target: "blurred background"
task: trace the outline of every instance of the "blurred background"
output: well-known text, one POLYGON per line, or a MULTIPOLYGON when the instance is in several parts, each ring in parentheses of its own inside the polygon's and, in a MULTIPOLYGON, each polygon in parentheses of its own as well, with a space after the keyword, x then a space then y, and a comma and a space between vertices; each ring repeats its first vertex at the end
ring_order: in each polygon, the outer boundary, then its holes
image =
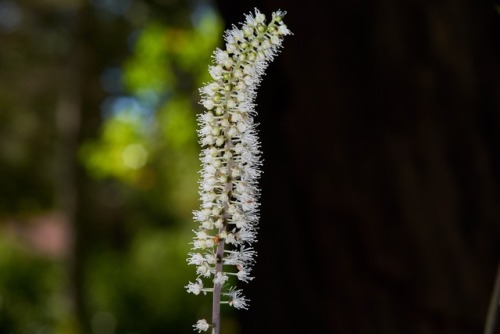
POLYGON ((198 88, 210 79, 207 70, 214 48, 222 45, 223 29, 240 22, 255 6, 268 15, 279 8, 288 12, 284 20, 295 34, 286 38, 283 51, 270 66, 257 95, 258 120, 264 156, 261 215, 255 280, 243 288, 252 302, 249 311, 223 310, 223 334, 289 333, 482 333, 500 254, 500 15, 494 1, 446 0, 441 1, 355 0, 318 1, 98 0, 0 0, 0 334, 135 334, 192 333, 191 324, 210 313, 210 298, 186 294, 183 286, 195 277, 194 268, 185 264, 194 224, 191 213, 198 205, 199 148, 196 135, 196 114, 200 112, 198 88))
POLYGON ((209 300, 186 294, 183 286, 195 278, 194 268, 185 264, 193 229, 192 212, 197 206, 198 148, 195 122, 199 97, 197 89, 209 78, 207 70, 212 51, 220 42, 224 23, 213 3, 207 1, 67 0, 45 1, 0 0, 0 333, 91 333, 100 334, 123 333, 192 333, 191 325, 209 308, 209 300))

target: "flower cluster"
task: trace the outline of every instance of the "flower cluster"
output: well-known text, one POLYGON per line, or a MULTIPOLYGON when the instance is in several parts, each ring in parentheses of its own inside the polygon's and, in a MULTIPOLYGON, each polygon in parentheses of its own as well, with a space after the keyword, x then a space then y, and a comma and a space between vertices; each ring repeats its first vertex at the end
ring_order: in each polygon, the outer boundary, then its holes
MULTIPOLYGON (((255 255, 252 245, 256 240, 259 216, 259 197, 258 180, 260 176, 260 145, 254 121, 256 90, 269 63, 277 54, 282 44, 283 37, 291 33, 281 19, 286 14, 281 11, 274 12, 270 21, 267 25, 265 15, 255 9, 254 13, 248 14, 241 28, 234 27, 225 33, 226 50, 216 49, 213 55, 213 65, 208 69, 213 81, 200 88, 201 102, 206 111, 198 117, 199 127, 198 134, 203 148, 200 157, 202 164, 200 184, 201 209, 194 212, 194 219, 200 224, 195 233, 192 250, 189 254, 188 263, 196 266, 197 279, 186 286, 188 292, 197 295, 201 293, 213 293, 218 303, 225 303, 237 309, 247 309, 248 301, 239 290, 229 284, 229 277, 233 276, 240 281, 247 282, 253 279, 251 273, 255 255)), ((209 329, 208 324, 203 318, 193 327, 200 332, 209 329)))

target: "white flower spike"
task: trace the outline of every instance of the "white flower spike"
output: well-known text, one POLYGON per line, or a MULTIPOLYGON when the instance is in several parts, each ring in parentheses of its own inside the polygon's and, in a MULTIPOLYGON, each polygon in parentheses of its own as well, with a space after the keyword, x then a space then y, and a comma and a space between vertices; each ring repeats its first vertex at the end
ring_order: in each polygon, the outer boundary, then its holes
POLYGON ((193 252, 189 253, 188 264, 196 266, 196 282, 186 285, 187 292, 196 294, 213 292, 212 324, 200 319, 193 327, 199 332, 212 328, 212 334, 220 334, 220 304, 227 304, 237 309, 247 309, 248 301, 228 278, 236 276, 236 281, 249 282, 254 278, 250 275, 256 253, 251 246, 257 239, 259 215, 259 201, 260 190, 258 186, 260 175, 261 158, 260 145, 254 120, 256 91, 269 64, 281 49, 283 37, 292 34, 282 20, 285 15, 283 11, 275 11, 267 24, 264 14, 255 8, 254 13, 247 14, 240 28, 234 26, 224 33, 226 50, 216 49, 213 54, 213 64, 208 68, 213 81, 199 89, 201 97, 200 103, 207 110, 198 117, 199 128, 198 133, 200 143, 203 148, 200 157, 202 164, 199 191, 201 201, 200 210, 194 212, 194 219, 200 224, 198 230, 194 230, 193 252), (212 283, 214 288, 203 288, 212 283))

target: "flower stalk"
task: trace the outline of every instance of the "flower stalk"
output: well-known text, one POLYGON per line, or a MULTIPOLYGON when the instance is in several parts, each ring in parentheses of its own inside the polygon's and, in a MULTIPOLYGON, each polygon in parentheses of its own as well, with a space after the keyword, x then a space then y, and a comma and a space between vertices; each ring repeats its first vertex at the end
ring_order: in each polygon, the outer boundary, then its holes
POLYGON ((256 91, 267 67, 277 54, 282 46, 283 37, 292 33, 283 22, 284 12, 280 11, 274 12, 268 24, 264 15, 256 8, 254 13, 247 14, 245 22, 239 28, 235 26, 225 32, 226 50, 216 49, 213 55, 213 65, 208 68, 213 81, 200 88, 201 103, 206 110, 198 118, 199 127, 198 134, 202 150, 200 156, 202 165, 199 191, 201 202, 201 208, 194 212, 194 219, 199 223, 188 259, 188 264, 196 266, 197 279, 186 286, 187 291, 196 295, 201 294, 212 293, 212 313, 211 324, 202 318, 192 327, 199 332, 212 328, 212 334, 220 334, 220 322, 221 304, 227 304, 237 309, 247 309, 249 301, 242 294, 242 290, 230 284, 230 277, 235 277, 238 281, 247 282, 252 280, 251 271, 254 264, 256 253, 251 246, 257 239, 260 190, 257 185, 260 175, 261 158, 260 145, 254 120, 256 91), (205 287, 206 283, 213 287, 205 287))

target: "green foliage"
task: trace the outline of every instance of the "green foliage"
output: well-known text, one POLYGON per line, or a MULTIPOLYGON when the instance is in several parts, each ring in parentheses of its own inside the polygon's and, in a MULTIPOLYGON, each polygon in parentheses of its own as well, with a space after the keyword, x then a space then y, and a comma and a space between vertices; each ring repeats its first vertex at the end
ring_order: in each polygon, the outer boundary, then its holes
MULTIPOLYGON (((133 56, 124 63, 124 80, 127 87, 132 93, 139 94, 145 90, 150 90, 158 94, 174 95, 180 91, 191 93, 203 82, 209 79, 207 67, 210 61, 210 56, 213 50, 220 42, 220 37, 223 27, 219 18, 212 11, 206 11, 193 29, 172 27, 156 22, 149 23, 141 32, 136 43, 133 56)), ((198 94, 192 98, 198 100, 198 94)))
MULTIPOLYGON (((68 67, 65 56, 75 42, 70 33, 74 26, 70 21, 75 19, 76 9, 83 2, 76 0, 54 0, 41 2, 33 1, 0 1, 0 122, 0 218, 44 212, 53 208, 56 195, 54 176, 57 164, 55 160, 57 141, 54 112, 59 98, 61 73, 68 67)), ((111 49, 117 49, 115 40, 106 44, 111 49)))
POLYGON ((125 75, 124 77, 126 85, 134 91, 139 92, 144 89, 149 89, 159 94, 174 88, 174 74, 169 69, 169 60, 165 42, 166 28, 158 23, 154 21, 144 28, 135 46, 135 53, 133 57, 125 63, 124 69, 125 75))
POLYGON ((123 218, 122 224, 129 226, 130 238, 123 249, 104 247, 90 257, 87 273, 90 298, 95 333, 102 334, 117 332, 152 333, 164 332, 166 328, 175 333, 192 333, 191 325, 200 310, 196 300, 186 293, 184 287, 193 274, 186 262, 191 237, 192 211, 198 204, 199 147, 196 131, 196 115, 199 110, 197 87, 206 79, 211 51, 217 46, 223 25, 212 12, 207 11, 193 29, 171 27, 156 21, 149 22, 138 34, 132 55, 124 62, 122 78, 127 93, 116 98, 121 101, 128 98, 129 104, 116 103, 106 114, 99 137, 82 145, 80 156, 88 171, 97 179, 111 179, 127 187, 138 202, 137 213, 123 218), (100 325, 100 318, 107 319, 100 325))
POLYGON ((177 230, 153 229, 145 228, 135 235, 132 241, 131 246, 126 254, 114 251, 99 252, 99 256, 93 257, 92 270, 88 270, 89 280, 89 294, 95 314, 108 313, 115 319, 118 333, 130 332, 143 333, 157 333, 166 328, 176 333, 191 333, 190 327, 194 313, 196 301, 187 297, 183 287, 192 273, 188 270, 185 258, 189 248, 189 233, 177 230))
POLYGON ((83 145, 80 154, 82 161, 92 175, 98 179, 111 178, 142 191, 151 203, 158 203, 155 207, 159 210, 167 210, 170 215, 191 219, 191 212, 197 204, 197 183, 199 164, 198 155, 199 149, 196 133, 196 114, 199 110, 197 87, 208 77, 207 69, 212 51, 217 45, 222 31, 222 22, 212 11, 206 11, 192 29, 172 27, 156 21, 149 22, 138 34, 132 55, 123 64, 123 82, 129 95, 120 99, 128 98, 137 106, 128 109, 119 104, 110 114, 103 123, 100 137, 83 145))
POLYGON ((31 252, 16 245, 6 238, 2 238, 0 244, 0 333, 30 334, 35 333, 55 333, 57 326, 63 323, 66 316, 65 306, 63 296, 65 286, 61 284, 63 280, 63 272, 61 267, 58 263, 36 255, 31 252))
MULTIPOLYGON (((220 41, 222 22, 205 2, 196 16, 184 1, 164 8, 165 14, 149 12, 143 19, 126 22, 136 12, 121 16, 109 13, 109 9, 120 2, 91 2, 84 12, 78 5, 67 7, 64 0, 52 2, 41 7, 22 2, 25 28, 6 33, 0 29, 0 43, 4 46, 0 58, 0 127, 0 217, 15 217, 57 209, 54 199, 58 197, 57 177, 60 169, 57 153, 63 144, 58 136, 54 112, 58 107, 61 75, 67 68, 82 76, 74 86, 81 90, 74 92, 82 112, 82 133, 78 133, 78 158, 88 174, 72 171, 86 187, 82 187, 77 197, 79 207, 85 209, 85 234, 79 236, 87 257, 83 259, 85 288, 93 334, 130 333, 191 333, 191 323, 199 309, 197 300, 185 292, 184 286, 194 274, 185 261, 191 239, 192 211, 198 204, 199 147, 196 134, 196 115, 199 110, 198 87, 208 79, 207 69, 212 51, 220 41), (100 72, 119 66, 122 90, 105 92, 98 87, 100 72), (61 61, 78 44, 86 53, 82 68, 72 68, 73 61, 61 61), (125 35, 132 31, 129 55, 124 59, 125 35), (74 17, 81 19, 84 24, 79 27, 74 17), (101 116, 97 106, 104 101, 101 116)), ((77 332, 69 305, 67 266, 54 259, 35 254, 29 247, 19 247, 0 237, 0 333, 31 334, 72 334, 77 332)), ((131 7, 154 8, 151 3, 138 0, 131 7)))
POLYGON ((123 111, 118 117, 110 118, 103 126, 100 139, 85 143, 82 147, 80 153, 81 158, 85 161, 88 168, 94 177, 101 178, 112 176, 126 183, 132 183, 137 181, 140 175, 140 169, 147 164, 148 153, 144 139, 141 133, 142 120, 130 112, 123 111))

